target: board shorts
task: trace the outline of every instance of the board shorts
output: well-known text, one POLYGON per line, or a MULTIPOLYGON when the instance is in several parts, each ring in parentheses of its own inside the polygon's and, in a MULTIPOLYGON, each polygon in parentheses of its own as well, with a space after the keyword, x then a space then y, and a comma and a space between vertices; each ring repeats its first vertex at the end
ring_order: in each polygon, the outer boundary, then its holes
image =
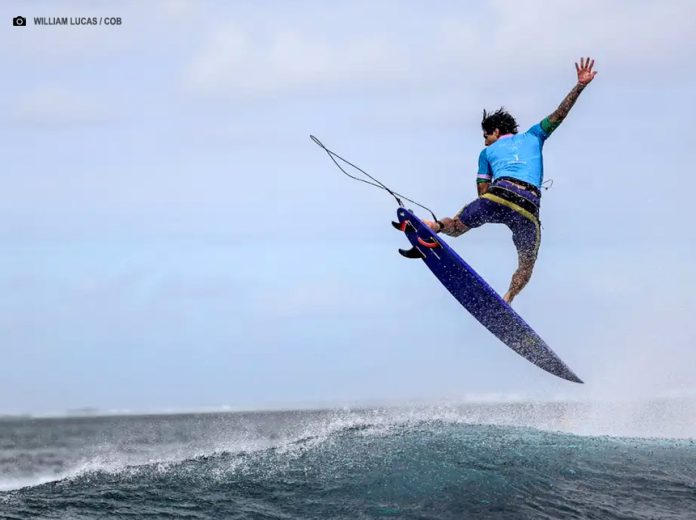
POLYGON ((524 188, 505 179, 501 178, 495 181, 485 194, 463 208, 454 218, 459 220, 469 228, 475 228, 488 223, 503 223, 512 231, 513 241, 517 249, 520 259, 533 263, 536 259, 541 239, 541 228, 539 218, 540 192, 531 186, 524 188))

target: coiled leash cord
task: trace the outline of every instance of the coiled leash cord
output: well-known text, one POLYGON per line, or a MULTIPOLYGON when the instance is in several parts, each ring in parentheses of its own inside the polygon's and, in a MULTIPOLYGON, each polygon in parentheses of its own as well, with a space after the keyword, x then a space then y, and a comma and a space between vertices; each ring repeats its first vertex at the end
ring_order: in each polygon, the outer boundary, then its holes
POLYGON ((311 139, 326 152, 334 163, 344 174, 353 179, 379 188, 385 190, 395 198, 400 207, 404 207, 402 199, 412 203, 428 211, 436 222, 440 222, 432 210, 425 206, 392 190, 356 165, 345 159, 326 147, 317 137, 310 135, 311 139), (374 182, 359 178, 347 172, 339 163, 337 159, 357 170, 374 182))

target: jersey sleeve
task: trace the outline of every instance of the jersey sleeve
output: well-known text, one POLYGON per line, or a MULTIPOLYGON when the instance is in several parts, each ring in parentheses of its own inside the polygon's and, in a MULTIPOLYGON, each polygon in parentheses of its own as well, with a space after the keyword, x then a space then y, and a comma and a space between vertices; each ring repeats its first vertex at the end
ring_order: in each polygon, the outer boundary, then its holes
POLYGON ((477 179, 477 183, 489 183, 492 181, 493 173, 489 162, 486 153, 485 149, 481 151, 479 156, 478 167, 477 179))
POLYGON ((549 137, 551 133, 555 128, 551 128, 552 124, 548 122, 548 118, 545 119, 531 127, 527 132, 528 133, 535 136, 542 142, 543 142, 549 137))

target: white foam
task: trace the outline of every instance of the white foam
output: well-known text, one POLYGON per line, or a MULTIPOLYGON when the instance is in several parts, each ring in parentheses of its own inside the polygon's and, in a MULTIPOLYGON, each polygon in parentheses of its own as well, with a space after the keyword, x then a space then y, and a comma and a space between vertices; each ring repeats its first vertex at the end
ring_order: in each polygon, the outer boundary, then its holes
MULTIPOLYGON (((0 491, 9 491, 77 478, 95 472, 130 474, 149 466, 160 472, 170 471, 172 466, 189 460, 223 454, 248 454, 271 449, 291 460, 319 446, 345 431, 364 436, 385 436, 402 427, 416 427, 435 422, 450 424, 470 424, 531 427, 536 429, 587 436, 641 437, 696 439, 696 398, 673 399, 627 402, 542 402, 520 401, 511 402, 455 403, 355 410, 346 409, 307 413, 294 412, 297 420, 283 419, 287 422, 286 429, 277 431, 271 436, 258 434, 256 430, 241 432, 221 428, 196 445, 189 442, 163 446, 153 445, 136 453, 123 451, 117 446, 100 445, 95 453, 86 453, 66 471, 49 473, 44 471, 31 475, 0 479, 0 491)), ((218 472, 243 471, 246 465, 254 462, 246 457, 231 457, 218 472)), ((253 415, 246 419, 253 423, 253 415)))

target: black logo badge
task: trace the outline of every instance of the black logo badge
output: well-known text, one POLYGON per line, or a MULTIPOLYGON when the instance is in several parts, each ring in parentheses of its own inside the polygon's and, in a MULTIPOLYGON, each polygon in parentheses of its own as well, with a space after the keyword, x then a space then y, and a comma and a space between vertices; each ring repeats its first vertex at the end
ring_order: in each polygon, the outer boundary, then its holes
POLYGON ((13 26, 16 27, 22 27, 26 26, 26 18, 22 16, 18 16, 14 18, 13 19, 13 26))

